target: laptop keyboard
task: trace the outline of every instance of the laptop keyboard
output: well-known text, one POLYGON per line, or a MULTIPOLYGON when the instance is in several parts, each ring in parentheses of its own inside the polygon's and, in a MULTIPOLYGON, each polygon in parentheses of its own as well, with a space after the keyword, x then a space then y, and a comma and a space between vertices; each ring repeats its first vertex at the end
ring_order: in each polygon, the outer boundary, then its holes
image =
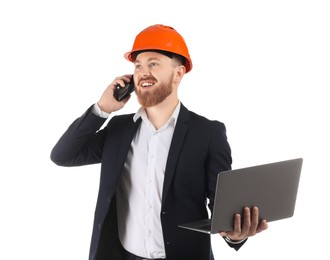
POLYGON ((212 223, 211 219, 207 219, 197 222, 192 223, 192 227, 194 227, 202 230, 209 231, 211 230, 211 221, 212 223))
POLYGON ((211 230, 211 224, 207 224, 197 227, 202 230, 209 231, 211 230))

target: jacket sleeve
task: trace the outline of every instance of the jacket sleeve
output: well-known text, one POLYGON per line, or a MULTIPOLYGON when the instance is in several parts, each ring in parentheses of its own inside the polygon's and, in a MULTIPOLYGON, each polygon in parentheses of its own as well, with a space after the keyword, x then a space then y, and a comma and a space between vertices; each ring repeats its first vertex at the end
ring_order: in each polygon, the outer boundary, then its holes
MULTIPOLYGON (((231 169, 232 160, 231 153, 231 149, 227 137, 226 128, 224 124, 220 122, 217 122, 217 126, 214 129, 211 140, 209 148, 208 163, 207 162, 208 168, 208 189, 209 207, 212 213, 213 208, 217 176, 220 171, 227 170, 231 169)), ((231 243, 225 240, 228 245, 238 251, 242 245, 247 241, 247 239, 239 243, 231 243)))
POLYGON ((211 212, 213 211, 214 200, 218 173, 222 171, 231 169, 232 160, 231 153, 231 149, 227 138, 225 125, 223 123, 215 121, 215 126, 212 127, 212 132, 208 133, 211 135, 208 151, 207 160, 206 166, 207 164, 207 170, 206 168, 207 176, 207 196, 209 199, 209 204, 208 206, 211 212))
POLYGON ((60 166, 76 166, 99 163, 101 159, 105 129, 100 130, 106 119, 96 116, 92 111, 92 105, 84 114, 73 122, 60 138, 51 151, 50 158, 54 163, 60 166))
POLYGON ((246 239, 239 243, 232 243, 228 242, 223 236, 223 238, 228 245, 233 248, 237 251, 241 248, 248 239, 246 239))

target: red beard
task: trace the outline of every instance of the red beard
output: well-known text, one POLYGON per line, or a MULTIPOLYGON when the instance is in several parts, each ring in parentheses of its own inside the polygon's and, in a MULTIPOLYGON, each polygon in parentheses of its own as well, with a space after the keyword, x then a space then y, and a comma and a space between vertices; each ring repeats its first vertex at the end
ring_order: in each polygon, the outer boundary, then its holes
POLYGON ((173 75, 170 80, 167 82, 161 84, 157 87, 152 86, 150 90, 147 90, 139 89, 143 87, 141 87, 135 91, 138 98, 139 103, 144 107, 151 107, 156 105, 164 101, 172 92, 172 87, 173 75))

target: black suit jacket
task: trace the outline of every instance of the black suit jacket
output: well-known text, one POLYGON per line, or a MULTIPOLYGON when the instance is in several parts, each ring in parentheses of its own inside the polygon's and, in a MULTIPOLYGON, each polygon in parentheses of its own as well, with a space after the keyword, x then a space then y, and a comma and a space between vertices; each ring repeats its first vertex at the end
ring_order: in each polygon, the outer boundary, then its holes
MULTIPOLYGON (((223 123, 209 120, 190 111, 181 104, 180 111, 174 132, 168 156, 165 172, 162 201, 162 209, 160 213, 166 252, 167 260, 180 260, 187 259, 206 260, 213 259, 210 236, 199 232, 195 232, 179 228, 179 224, 207 218, 208 214, 206 206, 207 198, 209 202, 208 207, 212 210, 213 206, 217 174, 222 170, 230 169, 232 163, 230 146, 227 140, 225 127, 223 123)), ((141 122, 141 118, 137 122, 133 121, 133 114, 115 116, 102 128, 105 120, 93 114, 90 107, 84 115, 73 122, 54 147, 51 153, 51 160, 60 166, 77 166, 98 163, 102 163, 98 198, 96 207, 89 260, 116 260, 125 259, 124 252, 118 238, 116 206, 116 191, 131 142, 141 122)), ((234 245, 228 244, 238 250, 242 244, 234 245)))

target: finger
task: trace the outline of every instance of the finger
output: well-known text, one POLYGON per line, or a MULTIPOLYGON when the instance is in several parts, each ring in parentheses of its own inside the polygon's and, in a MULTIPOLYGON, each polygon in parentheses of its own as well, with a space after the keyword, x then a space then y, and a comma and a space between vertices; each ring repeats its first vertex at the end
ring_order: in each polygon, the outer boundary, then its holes
POLYGON ((117 85, 121 85, 119 86, 124 87, 126 83, 128 83, 130 80, 132 76, 133 75, 127 74, 125 75, 124 75, 120 77, 115 78, 115 79, 112 84, 112 85, 116 86, 117 85))
POLYGON ((112 85, 116 87, 116 86, 120 85, 118 86, 124 87, 125 86, 125 82, 122 80, 124 79, 116 78, 112 84, 112 85))
POLYGON ((267 229, 268 228, 268 224, 266 220, 264 218, 260 223, 258 227, 256 232, 259 233, 267 229))
POLYGON ((242 228, 242 224, 241 215, 239 214, 235 214, 234 217, 234 226, 232 231, 228 231, 228 232, 223 231, 219 233, 222 236, 228 236, 232 238, 234 240, 239 240, 241 236, 242 228))
POLYGON ((247 207, 245 207, 244 210, 244 219, 242 229, 242 234, 247 235, 249 234, 251 223, 251 216, 250 209, 247 207))
POLYGON ((252 211, 251 224, 250 231, 254 234, 255 234, 259 224, 259 209, 257 207, 253 207, 252 211))
POLYGON ((242 232, 241 228, 242 230, 241 219, 241 215, 239 214, 235 214, 234 221, 234 231, 236 234, 240 234, 242 232))

